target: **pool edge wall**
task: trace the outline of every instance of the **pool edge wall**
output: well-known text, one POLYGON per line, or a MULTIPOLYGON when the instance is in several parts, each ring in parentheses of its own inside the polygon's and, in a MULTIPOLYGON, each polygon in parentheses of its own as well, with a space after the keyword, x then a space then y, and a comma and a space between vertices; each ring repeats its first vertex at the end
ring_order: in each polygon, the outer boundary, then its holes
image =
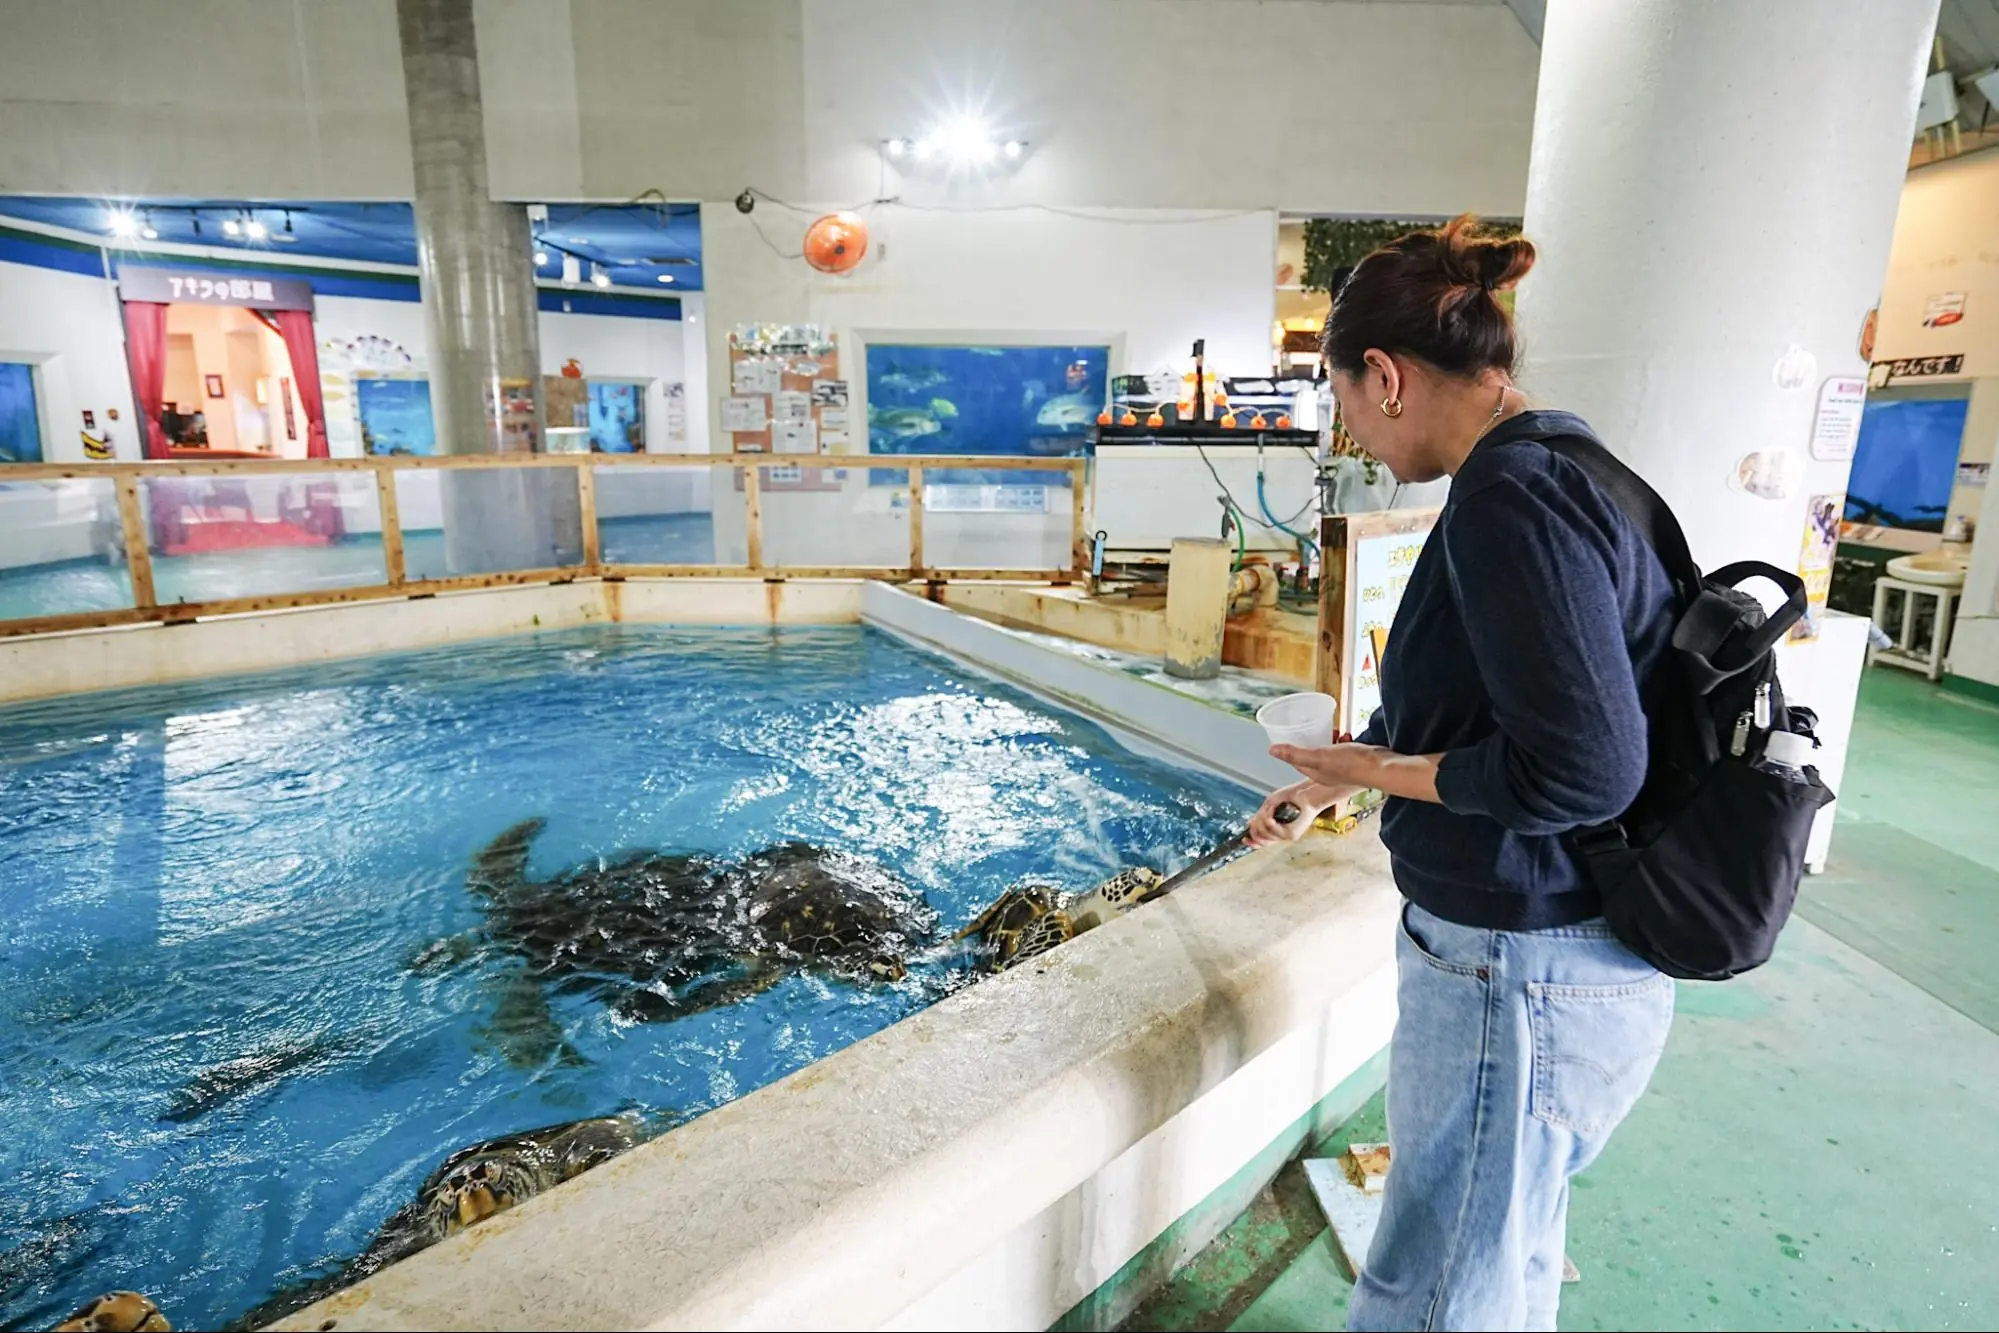
MULTIPOLYGON (((1368 830, 1250 856, 1029 966, 972 987, 273 1326, 288 1329, 468 1329, 503 1327, 709 1329, 1044 1329, 1076 1311, 1184 1219, 1168 1250, 1190 1255, 1234 1214, 1203 1201, 1245 1188, 1245 1168, 1282 1164, 1273 1149, 1341 1085, 1370 1071, 1394 1024, 1393 935, 1399 904, 1378 839, 1368 830)), ((1090 1308, 1094 1326, 1113 1324, 1150 1286, 1129 1274, 1090 1308)))
POLYGON ((485 638, 606 623, 670 623, 679 625, 850 624, 860 617, 861 582, 703 579, 606 581, 586 578, 563 584, 529 585, 228 616, 174 624, 155 624, 0 639, 0 704, 89 691, 147 686, 429 648, 485 638))

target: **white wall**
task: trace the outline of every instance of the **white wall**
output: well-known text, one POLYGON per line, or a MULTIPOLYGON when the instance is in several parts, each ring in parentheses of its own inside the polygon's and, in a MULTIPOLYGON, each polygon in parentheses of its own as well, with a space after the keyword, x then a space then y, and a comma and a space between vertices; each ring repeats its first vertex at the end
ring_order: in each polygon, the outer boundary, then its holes
MULTIPOLYGON (((1519 211, 1538 65, 1536 48, 1505 5, 1259 0, 715 0, 479 0, 477 11, 492 186, 497 197, 625 199, 655 188, 674 198, 725 201, 750 184, 781 198, 856 201, 879 193, 876 141, 970 106, 1035 144, 1013 200, 1129 207, 1248 206, 1347 212, 1519 211)), ((9 0, 7 42, 0 45, 0 192, 243 198, 409 198, 411 172, 394 0, 9 0)))
POLYGON ((108 431, 121 461, 140 459, 142 449, 125 355, 122 316, 112 286, 98 277, 0 261, 0 360, 28 362, 37 366, 44 461, 55 463, 83 462, 82 411, 93 412, 98 439, 108 431), (116 409, 119 420, 111 423, 107 412, 116 409))
POLYGON ((686 443, 670 441, 667 430, 667 386, 685 383, 682 324, 672 321, 542 311, 539 317, 539 337, 543 374, 559 374, 566 360, 576 359, 586 378, 610 378, 643 381, 646 385, 644 439, 647 452, 686 452, 686 443))

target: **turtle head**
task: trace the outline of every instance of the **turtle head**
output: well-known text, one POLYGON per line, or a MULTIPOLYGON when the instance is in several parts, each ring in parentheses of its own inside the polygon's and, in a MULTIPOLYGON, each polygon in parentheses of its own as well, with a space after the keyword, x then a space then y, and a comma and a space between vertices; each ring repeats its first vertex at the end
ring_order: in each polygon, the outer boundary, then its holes
POLYGON ((908 974, 907 964, 900 955, 884 950, 878 950, 867 958, 863 965, 863 972, 867 979, 883 983, 902 981, 908 974))
POLYGON ((439 1239, 453 1235, 539 1192, 538 1175, 527 1162, 509 1154, 476 1157, 448 1170, 423 1199, 423 1212, 426 1225, 439 1239))

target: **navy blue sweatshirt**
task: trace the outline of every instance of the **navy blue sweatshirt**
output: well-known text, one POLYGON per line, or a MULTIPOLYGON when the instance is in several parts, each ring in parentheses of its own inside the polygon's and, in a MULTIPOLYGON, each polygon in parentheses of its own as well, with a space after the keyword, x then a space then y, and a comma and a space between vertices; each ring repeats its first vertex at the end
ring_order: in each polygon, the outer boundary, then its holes
POLYGON ((1561 834, 1621 816, 1637 795, 1646 773, 1648 746, 1644 705, 1670 644, 1677 599, 1664 567, 1636 528, 1579 467, 1535 442, 1552 435, 1594 433, 1572 414, 1534 410, 1504 421, 1476 446, 1453 482, 1448 501, 1410 576, 1381 665, 1382 704, 1359 739, 1407 755, 1442 754, 1436 785, 1443 804, 1391 798, 1384 810, 1382 833, 1401 892, 1430 913, 1469 927, 1526 931, 1571 924, 1600 915, 1600 905, 1561 834))

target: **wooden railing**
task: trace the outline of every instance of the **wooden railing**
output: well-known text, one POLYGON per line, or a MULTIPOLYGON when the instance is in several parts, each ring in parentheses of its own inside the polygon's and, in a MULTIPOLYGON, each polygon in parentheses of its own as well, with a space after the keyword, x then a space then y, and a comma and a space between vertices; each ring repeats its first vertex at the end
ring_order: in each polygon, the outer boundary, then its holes
POLYGON ((0 488, 14 482, 112 481, 132 596, 132 607, 0 620, 0 637, 157 622, 510 586, 634 578, 887 579, 902 581, 998 580, 1068 584, 1080 577, 1086 519, 1088 459, 942 455, 604 454, 595 453, 12 465, 0 469, 0 488), (343 473, 374 474, 386 580, 329 589, 162 604, 158 598, 140 484, 142 479, 235 477, 310 478, 343 473), (408 578, 396 480, 400 472, 513 469, 571 469, 575 477, 582 541, 581 562, 554 567, 417 579, 408 578), (1064 566, 1039 568, 935 567, 926 560, 924 544, 925 471, 1066 472, 1070 485, 1069 542, 1064 566), (907 472, 909 530, 906 565, 801 566, 769 563, 765 558, 763 471, 774 467, 815 472, 883 470, 907 472), (605 560, 596 491, 598 469, 710 468, 712 497, 732 493, 740 468, 746 556, 745 563, 645 564, 605 560))

